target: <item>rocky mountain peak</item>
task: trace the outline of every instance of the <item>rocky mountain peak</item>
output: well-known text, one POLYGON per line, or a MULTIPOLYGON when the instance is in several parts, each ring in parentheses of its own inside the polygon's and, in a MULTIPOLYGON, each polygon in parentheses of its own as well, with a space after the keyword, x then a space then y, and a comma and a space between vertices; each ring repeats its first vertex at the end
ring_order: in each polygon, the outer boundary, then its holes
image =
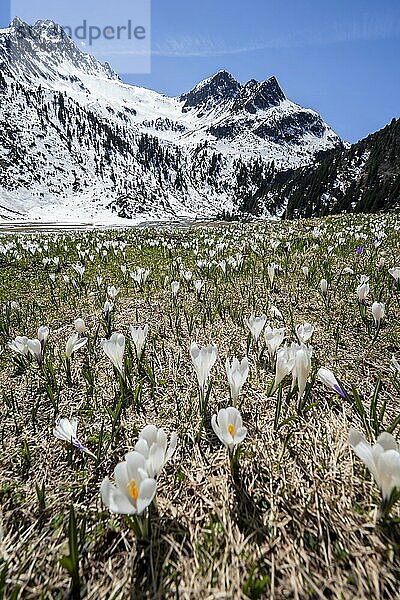
POLYGON ((34 83, 35 79, 42 78, 57 80, 68 78, 75 81, 79 78, 79 73, 104 77, 111 79, 119 79, 107 63, 103 64, 99 62, 92 56, 82 52, 65 32, 61 26, 50 20, 39 20, 33 25, 29 25, 19 18, 15 17, 8 28, 0 34, 0 67, 4 73, 34 83), (71 72, 66 75, 66 70, 71 72), (62 69, 56 68, 62 65, 62 69))
POLYGON ((278 106, 286 98, 284 93, 280 87, 275 75, 265 81, 259 82, 253 79, 247 82, 236 99, 233 108, 234 112, 245 111, 253 114, 260 110, 266 110, 274 106, 278 106))
POLYGON ((181 96, 180 100, 185 102, 183 109, 184 112, 193 107, 200 108, 207 110, 214 108, 216 104, 233 99, 237 96, 242 86, 227 70, 221 70, 209 78, 202 81, 198 84, 189 92, 181 96))

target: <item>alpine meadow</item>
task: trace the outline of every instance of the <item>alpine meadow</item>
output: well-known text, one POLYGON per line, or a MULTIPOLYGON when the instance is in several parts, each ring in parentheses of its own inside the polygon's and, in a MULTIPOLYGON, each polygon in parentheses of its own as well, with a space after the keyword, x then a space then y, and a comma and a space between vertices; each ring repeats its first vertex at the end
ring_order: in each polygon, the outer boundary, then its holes
POLYGON ((399 220, 397 216, 363 217, 344 216, 311 221, 202 227, 4 235, 0 246, 3 277, 1 287, 2 485, 3 579, 12 598, 62 597, 115 598, 123 597, 174 598, 354 597, 383 598, 396 597, 398 569, 398 495, 400 455, 395 437, 399 429, 400 353, 399 336, 400 266, 399 220))
POLYGON ((328 3, 260 0, 244 3, 207 0, 192 4, 179 0, 100 3, 5 0, 0 13, 0 600, 399 600, 400 571, 400 167, 399 70, 400 8, 391 0, 328 3))

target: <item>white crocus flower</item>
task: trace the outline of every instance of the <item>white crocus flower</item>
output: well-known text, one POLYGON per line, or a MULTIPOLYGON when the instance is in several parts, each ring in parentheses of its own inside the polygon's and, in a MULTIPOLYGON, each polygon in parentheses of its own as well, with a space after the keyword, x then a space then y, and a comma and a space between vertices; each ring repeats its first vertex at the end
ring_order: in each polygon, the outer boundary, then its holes
POLYGON ((124 376, 124 361, 125 339, 125 335, 118 333, 113 333, 109 340, 102 340, 102 347, 105 353, 112 363, 117 369, 122 376, 124 376))
POLYGON ((192 342, 190 348, 190 353, 193 365, 197 375, 199 386, 201 391, 204 392, 210 375, 211 370, 214 365, 218 355, 218 351, 216 346, 212 344, 200 349, 198 345, 194 342, 192 342))
POLYGON ((113 303, 120 292, 120 288, 117 288, 113 285, 107 287, 107 295, 110 299, 113 303))
POLYGON ((201 280, 195 280, 194 283, 194 285, 197 295, 200 296, 201 291, 204 285, 204 282, 201 280))
POLYGON ((391 434, 384 432, 377 438, 376 443, 372 446, 367 442, 364 436, 355 429, 351 429, 349 433, 349 443, 355 453, 364 463, 370 471, 381 491, 384 504, 388 501, 394 488, 400 487, 400 454, 398 444, 391 434))
POLYGON ((321 291, 324 296, 327 294, 328 284, 327 280, 324 277, 320 282, 320 287, 321 291))
POLYGON ((361 284, 356 288, 356 294, 357 292, 358 299, 361 304, 365 304, 367 297, 369 294, 370 289, 369 284, 368 282, 365 282, 361 284))
POLYGON ((309 270, 308 266, 303 266, 302 269, 302 271, 305 277, 308 278, 309 274, 309 270))
POLYGON ((246 318, 243 320, 251 332, 254 342, 257 343, 262 330, 265 325, 267 318, 265 314, 261 315, 262 316, 256 317, 253 313, 248 319, 246 318))
POLYGON ((217 436, 224 445, 228 448, 231 454, 239 443, 240 444, 247 436, 247 428, 242 425, 242 418, 238 410, 233 407, 227 407, 229 408, 219 410, 218 415, 213 415, 211 421, 212 428, 217 436))
POLYGON ((378 328, 383 317, 384 317, 385 311, 385 304, 380 302, 374 302, 372 305, 371 309, 373 316, 376 328, 378 328))
POLYGON ((43 362, 43 349, 41 341, 38 339, 28 339, 27 343, 28 349, 29 351, 36 360, 40 366, 43 362))
POLYGON ((49 327, 47 326, 40 326, 38 330, 38 334, 37 336, 43 347, 46 344, 48 336, 49 336, 49 327))
POLYGON ((353 269, 349 267, 345 267, 342 272, 343 274, 354 275, 354 271, 353 269))
POLYGON ((77 273, 78 273, 80 277, 83 277, 83 275, 85 271, 85 267, 83 265, 77 264, 75 264, 71 266, 76 272, 77 273))
POLYGON ((306 323, 297 326, 296 329, 296 333, 298 340, 299 338, 300 343, 305 343, 312 337, 314 330, 314 329, 313 325, 307 322, 304 322, 306 323))
POLYGON ((100 487, 100 491, 103 503, 107 506, 110 511, 118 514, 139 515, 151 504, 155 496, 157 484, 154 478, 149 477, 146 468, 146 461, 143 455, 138 452, 134 451, 127 454, 124 461, 118 464, 115 468, 114 473, 115 485, 111 483, 108 477, 104 478, 100 487))
POLYGON ((343 398, 345 398, 345 394, 339 385, 335 376, 332 371, 322 366, 317 373, 317 378, 325 385, 332 390, 336 392, 343 398))
POLYGON ((270 356, 272 358, 274 357, 278 349, 281 345, 284 339, 285 335, 285 328, 272 328, 268 325, 264 331, 264 337, 267 349, 270 356))
POLYGON ((78 333, 75 333, 70 336, 68 340, 67 340, 65 353, 67 358, 71 358, 72 354, 82 347, 87 343, 87 338, 83 337, 80 338, 78 333))
POLYGON ((57 426, 53 429, 53 433, 55 437, 63 441, 70 443, 75 447, 81 451, 86 453, 96 459, 96 456, 81 443, 77 437, 77 419, 75 418, 70 419, 62 418, 59 422, 57 426))
POLYGON ((249 372, 249 365, 247 357, 244 357, 241 362, 236 358, 234 357, 231 364, 227 357, 225 365, 226 373, 227 377, 230 388, 232 401, 235 404, 243 386, 247 379, 249 372))
POLYGON ((172 281, 171 284, 171 289, 174 300, 175 299, 177 298, 178 290, 179 292, 180 283, 177 281, 172 281))
POLYGON ((134 449, 144 457, 146 462, 146 467, 149 477, 156 479, 164 466, 172 458, 177 446, 177 433, 172 431, 169 446, 166 433, 163 428, 158 429, 155 425, 146 425, 139 434, 139 438, 134 449))
POLYGON ((27 355, 29 351, 28 346, 28 340, 27 336, 16 336, 14 340, 13 340, 8 343, 9 348, 15 352, 24 356, 28 356, 27 355))
POLYGON ((394 278, 397 283, 399 283, 400 281, 400 267, 396 267, 388 269, 389 274, 394 278))
POLYGON ((267 268, 268 275, 270 282, 271 286, 273 286, 276 271, 279 267, 280 266, 274 263, 271 263, 267 268))
POLYGON ((275 379, 273 389, 274 392, 286 376, 290 374, 293 368, 294 364, 294 356, 285 344, 285 346, 277 351, 276 357, 275 372, 275 379))
POLYGON ((103 310, 105 319, 107 320, 110 312, 112 311, 114 307, 113 303, 109 302, 107 299, 104 304, 103 310))
POLYGON ((300 400, 305 390, 306 385, 311 369, 311 365, 312 347, 309 348, 302 344, 298 348, 293 347, 295 352, 294 361, 294 366, 292 370, 292 390, 297 380, 298 390, 298 396, 300 400))
POLYGON ((143 327, 136 327, 130 326, 130 331, 133 342, 135 346, 138 360, 140 359, 144 348, 149 329, 149 327, 147 324, 143 327))
POLYGON ((74 325, 76 330, 78 334, 84 334, 86 331, 86 326, 84 321, 82 318, 78 318, 74 321, 74 325))

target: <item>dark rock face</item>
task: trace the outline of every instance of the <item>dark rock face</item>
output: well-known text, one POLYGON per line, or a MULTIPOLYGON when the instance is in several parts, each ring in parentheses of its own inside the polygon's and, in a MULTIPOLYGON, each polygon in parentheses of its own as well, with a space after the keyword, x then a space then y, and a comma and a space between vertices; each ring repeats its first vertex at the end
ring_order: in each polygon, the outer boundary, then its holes
POLYGON ((245 131, 251 131, 253 124, 246 119, 234 120, 230 120, 228 119, 217 125, 210 127, 208 131, 213 135, 219 140, 225 139, 228 140, 232 140, 241 134, 245 131))
POLYGON ((256 135, 264 139, 268 138, 276 143, 298 143, 305 134, 310 133, 320 138, 322 137, 326 129, 321 117, 311 113, 299 110, 299 112, 294 114, 283 116, 281 120, 275 124, 262 124, 253 131, 256 135))
POLYGON ((209 108, 213 108, 215 104, 230 100, 236 97, 242 86, 235 80, 231 74, 226 71, 220 71, 208 80, 204 81, 199 84, 189 92, 180 96, 180 100, 185 102, 183 109, 184 112, 193 107, 209 108))
POLYGON ((235 101, 232 108, 233 112, 245 111, 254 114, 259 110, 266 110, 274 106, 278 106, 285 99, 285 95, 281 89, 275 77, 274 76, 263 82, 258 82, 252 78, 242 89, 235 101))

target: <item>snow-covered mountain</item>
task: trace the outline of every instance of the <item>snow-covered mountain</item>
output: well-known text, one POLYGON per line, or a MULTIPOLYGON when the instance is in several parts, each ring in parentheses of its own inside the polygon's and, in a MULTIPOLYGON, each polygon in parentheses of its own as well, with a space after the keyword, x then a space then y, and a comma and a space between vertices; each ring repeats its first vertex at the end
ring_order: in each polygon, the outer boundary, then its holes
POLYGON ((124 84, 109 66, 80 51, 59 25, 49 21, 38 21, 33 27, 16 18, 8 28, 0 30, 0 215, 4 218, 22 218, 52 220, 108 220, 117 218, 164 219, 179 216, 210 216, 239 207, 278 171, 310 164, 322 152, 342 145, 341 140, 315 111, 303 108, 287 99, 274 76, 260 83, 252 79, 243 86, 224 70, 199 83, 191 92, 173 98, 139 87, 124 84))

